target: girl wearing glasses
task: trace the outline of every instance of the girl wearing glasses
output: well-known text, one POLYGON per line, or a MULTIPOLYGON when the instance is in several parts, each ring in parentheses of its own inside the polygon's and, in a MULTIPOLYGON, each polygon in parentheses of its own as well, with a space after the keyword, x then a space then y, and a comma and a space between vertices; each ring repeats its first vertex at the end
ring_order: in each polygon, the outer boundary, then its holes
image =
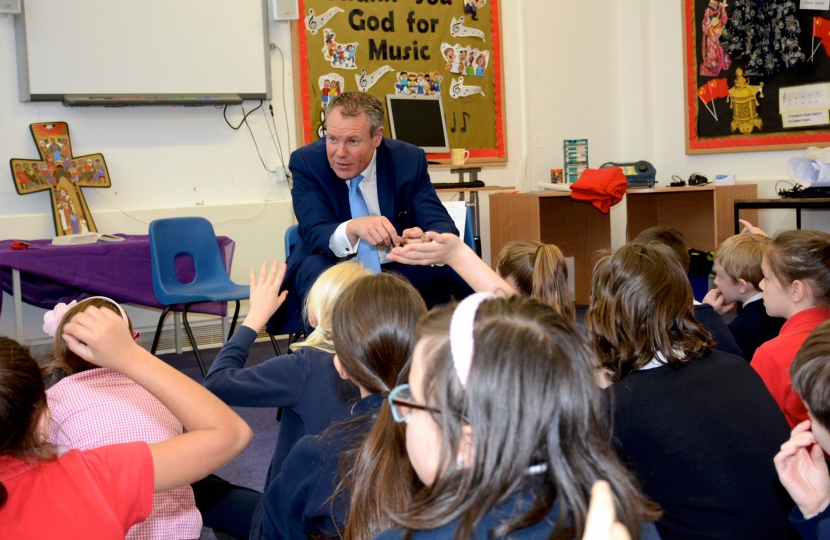
POLYGON ((548 306, 523 297, 500 298, 478 292, 456 306, 434 309, 416 327, 419 338, 413 357, 408 384, 396 387, 388 397, 395 420, 406 423, 406 447, 410 463, 425 486, 415 494, 411 503, 390 517, 400 528, 380 534, 379 540, 400 540, 408 529, 415 540, 490 538, 509 537, 513 539, 582 537, 593 482, 607 479, 617 507, 619 521, 628 528, 633 538, 655 538, 655 528, 647 522, 660 516, 639 492, 633 480, 616 458, 606 435, 600 404, 599 391, 594 379, 595 361, 571 322, 548 306))
POLYGON ((421 295, 405 279, 389 274, 377 274, 359 279, 343 292, 334 308, 332 331, 335 348, 334 364, 341 377, 349 380, 359 389, 361 399, 351 407, 351 420, 333 425, 318 437, 306 436, 298 441, 286 459, 279 475, 272 480, 254 517, 251 538, 305 539, 309 537, 332 538, 343 536, 350 508, 358 507, 358 520, 365 520, 351 525, 364 533, 346 538, 365 538, 368 531, 376 533, 392 526, 382 511, 385 504, 399 510, 408 502, 415 478, 404 458, 403 434, 388 418, 388 407, 381 409, 385 397, 407 366, 415 344, 415 324, 427 310, 421 295), (368 519, 381 520, 367 524, 368 519))

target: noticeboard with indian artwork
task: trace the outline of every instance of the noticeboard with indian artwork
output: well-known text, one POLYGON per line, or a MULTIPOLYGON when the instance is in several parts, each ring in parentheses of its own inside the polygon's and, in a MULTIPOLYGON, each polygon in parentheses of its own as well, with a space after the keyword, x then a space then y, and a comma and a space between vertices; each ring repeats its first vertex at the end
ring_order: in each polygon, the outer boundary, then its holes
POLYGON ((102 153, 75 157, 72 152, 68 126, 65 122, 31 124, 30 130, 42 159, 10 159, 10 165, 14 182, 18 194, 25 195, 46 190, 50 191, 56 236, 98 232, 81 190, 81 187, 108 188, 112 182, 102 153))
POLYGON ((686 103, 686 154, 776 150, 830 144, 830 0, 684 0, 684 60, 686 103))
MULTIPOLYGON (((501 60, 500 0, 418 0, 333 2, 329 0, 300 0, 301 18, 297 26, 300 76, 298 97, 302 118, 302 143, 310 143, 325 135, 324 118, 328 102, 340 93, 351 91, 369 92, 386 104, 386 94, 441 95, 450 146, 470 149, 472 163, 503 162, 507 160, 505 107, 501 60)), ((447 154, 429 154, 430 159, 450 161, 447 154)), ((386 133, 390 133, 387 118, 386 133)))

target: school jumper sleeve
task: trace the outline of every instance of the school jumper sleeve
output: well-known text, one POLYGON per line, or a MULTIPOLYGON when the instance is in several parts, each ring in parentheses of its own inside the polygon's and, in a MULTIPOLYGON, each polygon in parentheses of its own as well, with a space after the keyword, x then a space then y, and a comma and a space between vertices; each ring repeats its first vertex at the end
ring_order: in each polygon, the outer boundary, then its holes
POLYGON ((307 381, 309 368, 305 349, 270 359, 256 366, 243 368, 258 333, 247 327, 241 326, 223 347, 210 369, 204 381, 204 386, 229 405, 251 407, 293 407, 302 394, 307 381))
POLYGON ((803 540, 830 540, 830 507, 809 519, 805 519, 800 509, 796 506, 789 515, 790 522, 799 533, 803 540))

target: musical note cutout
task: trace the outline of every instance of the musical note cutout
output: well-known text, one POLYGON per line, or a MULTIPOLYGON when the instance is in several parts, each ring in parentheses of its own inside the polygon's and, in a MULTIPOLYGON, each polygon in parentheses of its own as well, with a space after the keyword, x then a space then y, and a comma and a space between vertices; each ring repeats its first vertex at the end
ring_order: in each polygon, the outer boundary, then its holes
POLYGON ((457 131, 457 125, 456 114, 457 113, 453 112, 453 125, 450 130, 453 134, 454 133, 457 131))
POLYGON ((450 95, 453 99, 457 99, 460 97, 464 97, 479 93, 478 94, 485 96, 482 87, 478 86, 464 85, 464 77, 462 76, 457 79, 453 78, 450 89, 450 95))
POLYGON ((306 27, 310 31, 312 35, 316 35, 319 29, 324 27, 325 24, 334 17, 337 13, 344 12, 344 10, 338 7, 334 7, 317 17, 315 17, 315 13, 313 9, 309 9, 308 15, 304 19, 306 27))
POLYGON ((368 76, 365 69, 361 69, 361 75, 355 74, 355 78, 357 83, 358 89, 362 92, 366 92, 385 74, 394 70, 391 66, 386 65, 379 68, 368 76))
POLYGON ((486 41, 485 35, 483 31, 478 29, 468 27, 463 25, 465 18, 463 16, 457 19, 453 16, 451 23, 450 32, 452 37, 478 37, 486 41))
POLYGON ((470 114, 466 112, 462 112, 462 116, 463 124, 462 128, 460 129, 461 133, 466 133, 467 129, 466 123, 467 119, 471 117, 471 115, 470 114))
POLYGON ((319 117, 320 123, 317 129, 318 138, 323 138, 326 136, 325 121, 326 117, 326 113, 323 109, 320 113, 319 117))

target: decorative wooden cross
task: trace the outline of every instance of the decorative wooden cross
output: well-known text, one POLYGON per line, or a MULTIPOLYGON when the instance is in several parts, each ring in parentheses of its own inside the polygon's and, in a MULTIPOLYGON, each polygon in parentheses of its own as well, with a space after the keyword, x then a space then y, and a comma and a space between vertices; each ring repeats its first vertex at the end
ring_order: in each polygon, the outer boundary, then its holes
POLYGON ((103 154, 94 154, 78 157, 72 155, 68 125, 64 122, 31 124, 31 132, 43 160, 13 159, 10 162, 13 177, 18 194, 25 195, 50 189, 56 236, 60 236, 90 232, 98 232, 80 187, 110 188, 111 183, 103 154))

